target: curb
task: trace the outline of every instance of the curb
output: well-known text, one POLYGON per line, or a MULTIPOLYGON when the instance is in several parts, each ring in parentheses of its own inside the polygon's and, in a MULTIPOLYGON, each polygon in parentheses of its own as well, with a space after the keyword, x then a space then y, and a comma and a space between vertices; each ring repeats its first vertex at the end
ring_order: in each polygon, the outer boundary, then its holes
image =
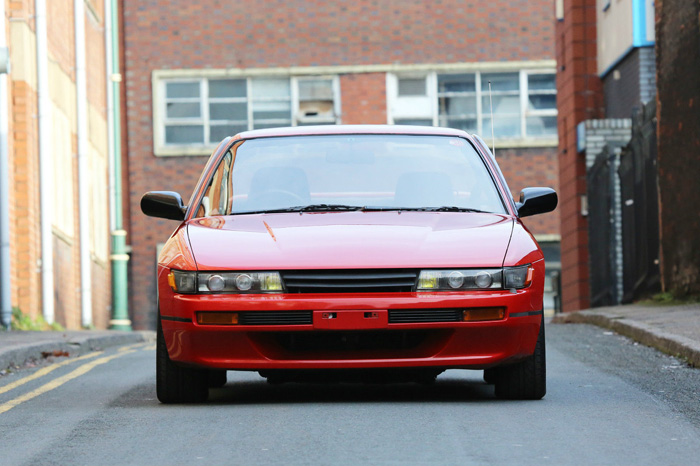
POLYGON ((155 331, 135 331, 133 332, 117 332, 105 335, 68 336, 59 334, 55 340, 23 344, 10 348, 0 350, 0 371, 17 366, 21 366, 32 360, 40 360, 44 358, 43 353, 66 352, 72 357, 114 346, 155 341, 155 331))
POLYGON ((700 368, 700 343, 685 337, 665 332, 644 323, 627 319, 621 316, 589 311, 579 311, 563 314, 559 314, 552 319, 552 323, 560 324, 573 323, 585 323, 612 330, 647 346, 657 349, 667 354, 685 359, 691 366, 700 368))

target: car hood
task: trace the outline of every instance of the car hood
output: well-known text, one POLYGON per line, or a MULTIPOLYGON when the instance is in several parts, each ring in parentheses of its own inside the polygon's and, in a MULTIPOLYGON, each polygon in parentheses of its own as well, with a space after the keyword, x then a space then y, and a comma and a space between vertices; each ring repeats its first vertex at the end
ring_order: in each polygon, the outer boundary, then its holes
POLYGON ((198 270, 273 270, 296 269, 394 268, 453 267, 501 267, 512 235, 514 219, 505 215, 473 213, 419 212, 325 212, 321 213, 294 213, 217 216, 191 220, 186 227, 198 270))

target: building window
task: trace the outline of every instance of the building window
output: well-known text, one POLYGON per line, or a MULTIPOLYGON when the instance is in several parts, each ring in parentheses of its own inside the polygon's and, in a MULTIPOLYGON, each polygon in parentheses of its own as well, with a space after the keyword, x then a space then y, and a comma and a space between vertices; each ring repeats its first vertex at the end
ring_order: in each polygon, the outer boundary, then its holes
POLYGON ((159 79, 154 84, 154 150, 157 155, 184 155, 207 154, 224 138, 246 130, 299 125, 339 124, 339 83, 337 77, 309 77, 291 77, 208 78, 204 77, 159 79))
POLYGON ((526 145, 550 145, 556 142, 557 133, 556 118, 557 114, 555 77, 553 71, 538 71, 522 70, 517 72, 499 73, 476 72, 470 73, 430 73, 419 76, 390 75, 387 80, 389 104, 389 122, 395 124, 430 125, 460 129, 471 133, 490 134, 493 114, 493 130, 497 139, 503 142, 517 142, 526 145))

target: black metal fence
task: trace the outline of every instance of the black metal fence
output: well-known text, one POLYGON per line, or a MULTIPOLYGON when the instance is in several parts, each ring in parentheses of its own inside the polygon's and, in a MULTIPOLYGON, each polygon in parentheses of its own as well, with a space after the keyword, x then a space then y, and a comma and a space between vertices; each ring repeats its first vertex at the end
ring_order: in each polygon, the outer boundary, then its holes
POLYGON ((591 303, 592 307, 611 305, 619 302, 617 288, 617 257, 615 253, 617 246, 615 231, 615 217, 614 188, 616 175, 615 164, 617 156, 616 149, 608 145, 603 150, 597 157, 592 167, 588 170, 587 177, 588 218, 589 232, 590 288, 591 303))
POLYGON ((656 105, 653 101, 643 107, 633 116, 631 141, 620 150, 608 145, 599 155, 587 174, 588 217, 591 306, 595 307, 629 302, 660 290, 659 262, 658 258, 659 238, 656 153, 656 105))
POLYGON ((633 117, 632 138, 629 144, 622 151, 618 173, 620 178, 622 213, 623 291, 622 302, 630 302, 640 297, 660 290, 659 253, 659 222, 658 199, 656 115, 656 102, 652 101, 640 109, 633 117))

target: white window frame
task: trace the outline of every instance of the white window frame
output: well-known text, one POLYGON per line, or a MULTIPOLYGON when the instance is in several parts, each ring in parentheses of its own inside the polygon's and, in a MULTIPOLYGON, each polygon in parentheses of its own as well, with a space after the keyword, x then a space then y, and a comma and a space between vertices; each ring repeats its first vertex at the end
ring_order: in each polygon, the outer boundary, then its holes
MULTIPOLYGON (((490 117, 490 109, 482 106, 483 98, 488 97, 488 91, 482 90, 481 81, 482 75, 491 74, 509 74, 518 73, 519 77, 520 127, 521 136, 513 138, 496 136, 496 142, 498 147, 555 147, 559 144, 557 135, 537 136, 528 136, 527 131, 527 117, 540 117, 557 116, 557 109, 529 110, 529 92, 528 79, 529 75, 544 74, 555 75, 556 70, 551 68, 537 69, 504 70, 492 69, 441 71, 428 71, 421 74, 411 73, 387 73, 387 114, 388 124, 395 124, 395 120, 412 119, 431 119, 434 126, 441 126, 444 122, 439 113, 438 75, 455 74, 475 74, 475 89, 477 126, 476 133, 490 138, 491 128, 483 128, 483 120, 490 117), (421 77, 426 78, 427 96, 431 99, 429 104, 421 103, 415 100, 415 108, 411 110, 411 103, 407 97, 398 97, 398 80, 405 78, 416 78, 421 77)), ((556 89, 549 91, 536 91, 542 94, 556 94, 556 89)), ((502 94, 514 93, 517 91, 509 91, 502 94)), ((494 91, 494 95, 501 94, 494 91)))
MULTIPOLYGON (((292 125, 296 126, 302 122, 299 116, 299 82, 307 79, 331 81, 333 101, 334 117, 305 117, 303 123, 308 124, 341 124, 340 80, 338 75, 315 75, 291 76, 269 75, 241 76, 209 75, 205 73, 198 75, 189 72, 179 76, 172 76, 165 72, 163 77, 155 72, 153 78, 153 147, 155 156, 172 156, 209 155, 220 141, 210 143, 210 130, 212 122, 209 112, 209 103, 226 103, 247 102, 247 130, 252 130, 254 123, 253 117, 254 103, 252 96, 252 79, 288 79, 290 84, 290 112, 289 119, 279 120, 280 126, 292 125), (172 124, 191 125, 203 125, 203 144, 165 144, 165 127, 172 124), (209 97, 208 87, 210 81, 220 79, 246 79, 246 97, 209 97), (200 101, 200 116, 188 118, 167 118, 167 102, 193 102, 200 101), (166 84, 177 83, 199 83, 199 98, 174 98, 166 99, 166 84)), ((218 123, 226 122, 230 124, 243 123, 243 120, 214 120, 218 123)), ((268 123, 275 123, 275 119, 269 119, 268 123)), ((271 100, 281 100, 276 98, 271 100)))

